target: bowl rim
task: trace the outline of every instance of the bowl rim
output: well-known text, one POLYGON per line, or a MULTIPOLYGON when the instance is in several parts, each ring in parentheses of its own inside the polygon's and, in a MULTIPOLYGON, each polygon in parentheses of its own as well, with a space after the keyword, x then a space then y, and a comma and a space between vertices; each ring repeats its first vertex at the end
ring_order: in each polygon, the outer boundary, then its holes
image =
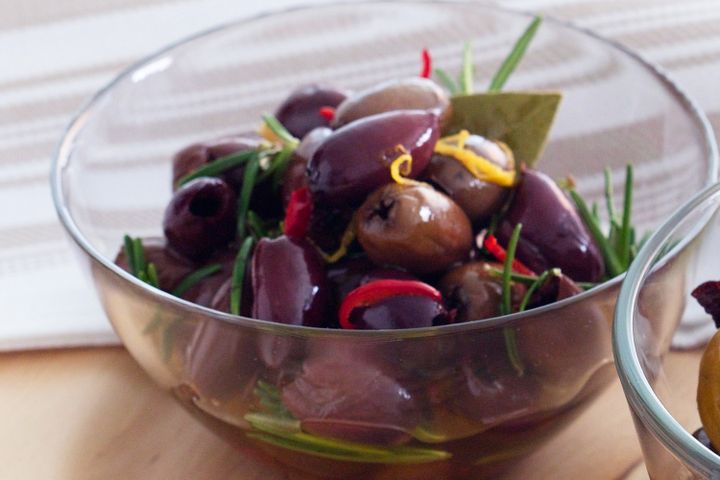
MULTIPOLYGON (((350 330, 290 325, 233 315, 198 305, 150 286, 119 267, 94 248, 81 232, 64 200, 63 170, 68 166, 75 141, 98 104, 120 83, 138 71, 162 59, 167 54, 196 40, 273 16, 291 14, 298 11, 317 10, 332 8, 351 8, 359 4, 403 6, 439 4, 470 6, 494 11, 506 15, 533 17, 532 12, 486 4, 479 4, 466 0, 418 0, 398 2, 387 0, 363 0, 359 2, 338 1, 312 5, 301 5, 266 11, 247 17, 226 22, 179 39, 129 65, 93 95, 71 120, 63 133, 52 162, 50 177, 52 199, 59 219, 74 243, 98 264, 111 273, 127 282, 139 291, 162 302, 169 302, 179 309, 209 317, 228 323, 293 335, 343 337, 381 337, 394 339, 431 336, 473 330, 479 326, 491 328, 556 310, 618 286, 626 274, 619 275, 575 296, 539 308, 507 315, 442 326, 391 330, 350 330)), ((569 21, 544 16, 544 21, 556 28, 566 29, 590 38, 628 57, 651 74, 689 115, 704 139, 704 147, 707 153, 708 173, 706 185, 713 183, 717 178, 719 160, 713 130, 705 114, 668 74, 665 70, 647 60, 641 55, 614 40, 606 38, 586 28, 569 21)))
POLYGON ((720 183, 716 183, 698 193, 690 200, 678 209, 648 240, 637 256, 627 273, 626 279, 621 288, 615 310, 612 339, 616 369, 625 393, 626 398, 633 411, 660 441, 665 446, 677 457, 697 470, 708 474, 720 471, 720 455, 715 454, 696 439, 672 416, 655 393, 643 371, 634 340, 634 328, 636 316, 635 306, 643 283, 653 267, 654 262, 670 237, 679 227, 687 216, 716 202, 715 213, 720 207, 720 183))

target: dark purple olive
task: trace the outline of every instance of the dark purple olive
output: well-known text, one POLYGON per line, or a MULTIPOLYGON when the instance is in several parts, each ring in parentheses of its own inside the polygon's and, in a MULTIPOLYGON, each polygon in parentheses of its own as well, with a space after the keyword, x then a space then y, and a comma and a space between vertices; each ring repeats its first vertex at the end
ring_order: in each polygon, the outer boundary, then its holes
POLYGON ((261 366, 252 352, 254 337, 250 331, 231 324, 210 318, 199 322, 186 348, 186 382, 201 396, 203 400, 212 404, 217 408, 222 408, 223 403, 233 401, 249 401, 252 397, 256 379, 256 372, 261 366))
POLYGON ((411 77, 383 82, 364 90, 356 92, 343 101, 338 107, 332 124, 335 128, 368 116, 395 110, 430 110, 436 112, 440 118, 440 123, 444 124, 450 117, 450 102, 446 93, 433 81, 425 78, 417 77, 411 77))
MULTIPOLYGON (((251 132, 235 136, 225 137, 210 141, 191 145, 178 152, 173 159, 173 188, 176 189, 178 180, 184 176, 213 161, 232 154, 257 149, 263 140, 257 133, 251 132)), ((238 189, 242 182, 242 168, 237 172, 233 171, 226 173, 223 177, 232 187, 238 189)))
POLYGON ((450 198, 427 185, 404 185, 392 183, 377 190, 369 196, 357 212, 356 232, 358 240, 370 259, 379 264, 395 265, 414 273, 428 273, 441 271, 453 264, 468 258, 472 245, 472 231, 470 223, 466 215, 450 198))
POLYGON ((285 206, 289 202, 290 196, 294 190, 308 186, 307 164, 314 153, 320 145, 333 131, 326 127, 318 127, 309 132, 302 140, 294 152, 291 160, 284 174, 283 181, 283 203, 285 206))
MULTIPOLYGON (((438 187, 457 203, 465 212, 473 224, 477 225, 487 222, 493 214, 497 213, 506 201, 511 190, 506 187, 480 180, 471 173, 457 160, 451 157, 436 154, 432 157, 428 166, 424 173, 424 178, 438 187)), ((478 135, 470 135, 465 142, 465 147, 505 170, 510 171, 514 169, 514 160, 511 151, 498 144, 478 135)))
POLYGON ((413 396, 399 383, 380 369, 356 354, 355 346, 351 345, 346 348, 310 358, 304 363, 302 373, 282 390, 283 403, 293 415, 301 421, 303 430, 313 434, 352 441, 387 444, 399 443, 410 439, 408 432, 413 430, 417 424, 418 413, 413 396))
POLYGON ((350 315, 349 321, 357 329, 371 330, 390 329, 419 328, 443 325, 450 323, 451 318, 444 306, 439 302, 431 298, 420 296, 396 295, 379 301, 371 305, 355 308, 350 315))
POLYGON ((335 297, 339 302, 349 293, 356 288, 364 284, 374 280, 386 279, 409 280, 417 280, 417 278, 411 274, 402 270, 394 268, 379 268, 365 256, 363 255, 346 258, 337 263, 329 265, 327 271, 327 277, 335 292, 335 297))
POLYGON ((401 153, 397 146, 401 146, 412 155, 412 169, 409 176, 415 178, 420 175, 425 168, 432 154, 439 131, 437 117, 434 113, 414 110, 388 112, 364 118, 342 127, 325 140, 316 151, 308 165, 309 185, 317 202, 335 205, 355 206, 360 204, 371 191, 392 181, 390 173, 390 165, 401 153))
POLYGON ((604 260, 591 235, 569 200, 551 178, 535 170, 527 169, 522 175, 509 209, 498 226, 496 236, 506 246, 516 224, 522 223, 522 229, 517 248, 517 258, 537 274, 549 268, 561 268, 562 272, 576 281, 599 282, 604 276, 604 260))
POLYGON ((175 193, 164 213, 163 227, 169 246, 187 258, 199 261, 207 258, 217 249, 227 244, 235 235, 235 193, 225 182, 217 178, 202 177, 189 182, 175 193))
MULTIPOLYGON (((457 312, 456 321, 462 322, 494 317, 500 315, 500 307, 502 295, 502 288, 500 279, 490 274, 488 269, 503 270, 503 264, 477 261, 462 265, 451 270, 444 275, 440 282, 440 289, 450 308, 455 308, 457 312)), ((526 289, 522 284, 513 283, 512 290, 512 304, 517 305, 521 301, 526 289)))
POLYGON ((347 96, 347 92, 328 86, 312 84, 301 87, 293 91, 285 101, 276 110, 275 115, 281 124, 293 135, 298 138, 302 138, 315 127, 328 126, 329 121, 321 115, 319 111, 321 107, 337 107, 347 96))
MULTIPOLYGON (((167 241, 163 238, 151 237, 142 239, 144 256, 147 263, 153 263, 157 271, 159 284, 159 288, 166 291, 172 291, 185 277, 197 268, 193 263, 182 257, 167 247, 167 241)), ((130 271, 124 248, 121 248, 115 259, 115 263, 126 271, 130 271)))
POLYGON ((327 285, 323 261, 313 246, 305 240, 296 240, 281 236, 275 239, 263 238, 256 245, 252 259, 251 276, 253 295, 253 318, 293 325, 322 326, 327 319, 327 307, 330 293, 327 285))

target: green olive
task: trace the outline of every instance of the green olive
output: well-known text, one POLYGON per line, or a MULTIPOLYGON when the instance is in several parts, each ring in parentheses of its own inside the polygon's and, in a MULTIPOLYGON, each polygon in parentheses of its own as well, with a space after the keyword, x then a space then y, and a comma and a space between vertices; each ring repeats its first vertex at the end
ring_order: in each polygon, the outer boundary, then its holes
POLYGON ((378 264, 395 265, 419 274, 437 272, 467 258, 472 247, 472 231, 470 223, 464 212, 450 198, 427 185, 403 185, 395 183, 383 186, 371 194, 357 212, 356 224, 357 238, 371 260, 378 264))
POLYGON ((342 126, 355 120, 380 113, 397 110, 434 110, 438 113, 441 126, 450 118, 450 103, 447 94, 436 84, 431 80, 418 77, 412 77, 383 82, 364 90, 356 92, 343 101, 337 108, 333 122, 334 127, 342 126))
MULTIPOLYGON (((480 180, 471 173, 458 161, 451 157, 435 154, 425 171, 425 179, 436 185, 452 198, 465 212, 473 224, 481 224, 489 220, 492 215, 500 209, 507 198, 511 189, 480 180)), ((471 135, 466 139, 465 146, 472 151, 507 171, 513 170, 515 162, 511 151, 502 144, 497 143, 478 135, 471 135)))

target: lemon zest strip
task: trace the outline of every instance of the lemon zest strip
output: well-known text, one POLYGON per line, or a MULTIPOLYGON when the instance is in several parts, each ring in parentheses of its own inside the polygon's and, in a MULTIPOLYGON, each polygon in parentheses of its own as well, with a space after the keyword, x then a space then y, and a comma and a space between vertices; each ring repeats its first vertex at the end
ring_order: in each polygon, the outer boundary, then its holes
POLYGON ((395 148, 402 153, 399 156, 393 160, 390 166, 390 171, 392 179, 397 183, 401 185, 425 185, 425 183, 406 177, 412 172, 412 157, 402 145, 399 145, 395 148))
POLYGON ((468 130, 462 130, 460 133, 439 139, 436 144, 434 151, 439 154, 452 157, 459 162, 473 175, 480 180, 490 183, 505 187, 512 187, 515 181, 515 171, 507 171, 496 165, 485 158, 468 149, 464 148, 466 139, 470 136, 468 130))

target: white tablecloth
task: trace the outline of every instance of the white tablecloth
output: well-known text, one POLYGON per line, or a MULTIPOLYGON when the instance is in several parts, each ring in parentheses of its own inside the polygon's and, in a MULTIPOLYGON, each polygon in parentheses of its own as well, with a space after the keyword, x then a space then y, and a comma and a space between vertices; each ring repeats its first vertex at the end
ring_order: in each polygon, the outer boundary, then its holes
MULTIPOLYGON (((0 183, 0 350, 118 343, 98 303, 89 281, 81 276, 52 207, 48 183, 49 166, 55 148, 73 112, 126 65, 172 41, 230 19, 296 4, 322 3, 318 0, 268 0, 256 3, 225 0, 154 1, 140 0, 63 0, 30 0, 0 3, 0 183)), ((720 95, 716 94, 720 68, 720 1, 714 0, 602 0, 502 0, 500 4, 572 20, 640 51, 649 59, 665 67, 707 111, 716 129, 720 124, 720 95)))

